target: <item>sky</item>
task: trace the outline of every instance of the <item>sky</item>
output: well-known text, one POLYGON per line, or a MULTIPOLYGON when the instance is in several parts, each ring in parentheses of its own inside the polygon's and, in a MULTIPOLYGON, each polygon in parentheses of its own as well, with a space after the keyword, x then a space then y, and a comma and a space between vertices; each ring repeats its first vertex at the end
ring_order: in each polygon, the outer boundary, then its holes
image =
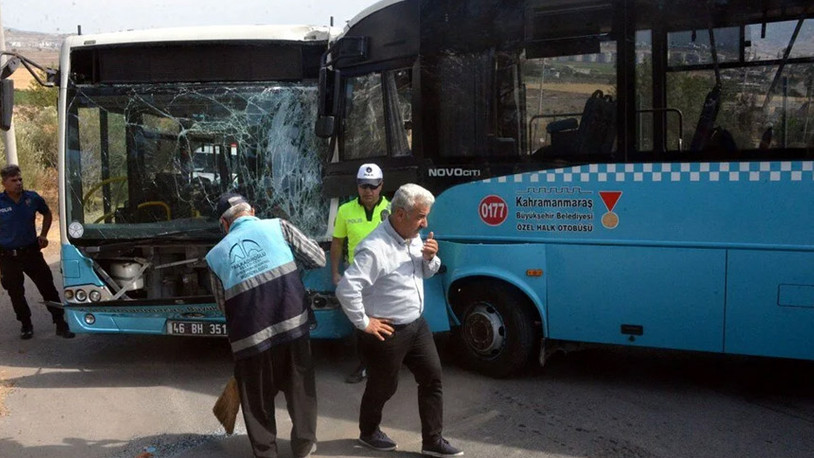
POLYGON ((329 25, 333 15, 335 26, 344 27, 345 22, 378 0, 0 0, 0 18, 3 27, 26 31, 65 34, 75 34, 79 24, 83 34, 166 27, 208 25, 284 24, 329 25))

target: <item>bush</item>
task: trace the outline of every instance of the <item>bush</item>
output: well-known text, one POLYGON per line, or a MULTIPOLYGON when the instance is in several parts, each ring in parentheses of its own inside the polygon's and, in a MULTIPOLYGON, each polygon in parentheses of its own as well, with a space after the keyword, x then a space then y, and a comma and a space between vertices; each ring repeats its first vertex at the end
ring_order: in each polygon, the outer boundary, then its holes
MULTIPOLYGON (((57 90, 53 88, 41 87, 34 80, 26 91, 15 91, 14 123, 18 163, 22 170, 25 184, 27 188, 39 191, 56 190, 56 170, 58 158, 57 137, 57 90), (21 97, 17 97, 21 92, 26 94, 21 97)), ((3 165, 7 164, 5 143, 0 141, 0 156, 3 165)))
POLYGON ((21 107, 15 118, 15 125, 18 153, 18 158, 24 154, 30 157, 34 163, 38 164, 40 168, 56 168, 58 163, 57 112, 55 107, 21 107))
MULTIPOLYGON (((26 189, 31 189, 41 193, 47 189, 51 189, 56 190, 57 184, 56 179, 57 173, 55 168, 44 168, 37 158, 25 151, 24 145, 20 140, 20 136, 18 132, 17 137, 17 150, 18 164, 21 168, 26 189)), ((0 159, 2 162, 1 167, 7 164, 5 143, 0 144, 0 159)), ((15 119, 15 130, 18 129, 15 119)), ((49 206, 53 203, 49 201, 49 206)))
MULTIPOLYGON (((39 85, 35 80, 32 80, 29 85, 25 95, 23 99, 18 102, 22 105, 28 105, 36 107, 51 107, 56 108, 58 99, 58 89, 55 87, 47 87, 39 85)), ((45 76, 40 72, 40 77, 44 80, 45 76)))

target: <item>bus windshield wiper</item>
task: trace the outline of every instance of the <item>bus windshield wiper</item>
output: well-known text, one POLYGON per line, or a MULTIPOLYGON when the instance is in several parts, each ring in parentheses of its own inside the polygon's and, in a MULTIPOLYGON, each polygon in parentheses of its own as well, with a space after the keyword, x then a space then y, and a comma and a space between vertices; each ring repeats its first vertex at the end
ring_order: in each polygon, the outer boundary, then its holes
POLYGON ((149 236, 143 237, 146 239, 157 238, 169 236, 182 235, 190 235, 209 232, 216 233, 221 236, 222 234, 219 227, 215 226, 208 226, 206 227, 193 228, 181 229, 177 229, 171 230, 164 232, 159 232, 155 234, 149 236))

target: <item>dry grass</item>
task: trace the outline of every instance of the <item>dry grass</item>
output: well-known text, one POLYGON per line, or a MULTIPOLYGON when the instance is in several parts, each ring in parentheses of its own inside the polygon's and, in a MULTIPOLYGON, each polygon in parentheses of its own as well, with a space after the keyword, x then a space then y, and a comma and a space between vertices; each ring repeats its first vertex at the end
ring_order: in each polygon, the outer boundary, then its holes
MULTIPOLYGON (((591 95, 595 90, 601 90, 606 94, 612 94, 616 92, 614 85, 606 85, 594 83, 546 83, 542 85, 544 91, 554 91, 566 93, 591 95)), ((527 91, 536 91, 540 89, 540 84, 527 84, 527 91)))
POLYGON ((24 69, 21 71, 17 71, 10 77, 14 83, 14 88, 18 90, 24 90, 29 88, 31 83, 35 79, 24 69))

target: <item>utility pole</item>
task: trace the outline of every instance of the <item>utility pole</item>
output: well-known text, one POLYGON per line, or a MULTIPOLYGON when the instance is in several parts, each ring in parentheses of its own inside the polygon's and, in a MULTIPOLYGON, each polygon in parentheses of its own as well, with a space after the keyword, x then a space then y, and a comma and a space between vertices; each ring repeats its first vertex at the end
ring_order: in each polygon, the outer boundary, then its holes
MULTIPOLYGON (((3 133, 6 157, 7 159, 7 165, 14 164, 18 164, 16 142, 14 125, 12 121, 8 130, 3 133)), ((6 51, 5 38, 4 29, 2 25, 2 17, 0 13, 0 51, 6 51)), ((0 57, 0 66, 5 63, 8 57, 4 55, 0 57)))

